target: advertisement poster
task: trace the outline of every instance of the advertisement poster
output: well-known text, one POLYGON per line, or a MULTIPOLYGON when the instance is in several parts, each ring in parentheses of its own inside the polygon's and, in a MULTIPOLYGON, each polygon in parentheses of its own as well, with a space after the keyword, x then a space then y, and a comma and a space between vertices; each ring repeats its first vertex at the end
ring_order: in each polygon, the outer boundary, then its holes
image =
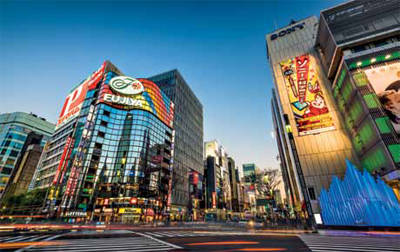
POLYGON ((56 130, 70 121, 74 118, 79 115, 83 102, 86 96, 87 91, 94 88, 96 84, 100 81, 103 75, 106 64, 106 62, 104 62, 100 69, 96 71, 90 76, 81 84, 67 96, 55 128, 56 130))
POLYGON ((399 136, 400 134, 400 61, 392 64, 381 66, 374 68, 366 70, 364 72, 369 82, 374 89, 381 103, 382 107, 385 111, 389 118, 392 124, 394 129, 399 136))
POLYGON ((331 130, 335 128, 323 93, 320 87, 320 84, 315 71, 314 62, 311 62, 311 57, 307 54, 306 54, 280 62, 280 66, 285 80, 285 83, 294 116, 296 121, 296 125, 300 136, 309 134, 313 134, 331 130))

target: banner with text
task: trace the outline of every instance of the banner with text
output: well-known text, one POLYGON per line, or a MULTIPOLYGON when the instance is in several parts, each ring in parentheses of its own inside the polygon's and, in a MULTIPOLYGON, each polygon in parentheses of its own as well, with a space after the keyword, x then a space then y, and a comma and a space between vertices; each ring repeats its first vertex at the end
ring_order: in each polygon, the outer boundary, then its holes
POLYGON ((308 53, 300 56, 280 62, 280 66, 285 80, 286 87, 299 134, 300 135, 314 134, 335 129, 334 128, 334 124, 325 99, 318 80, 314 66, 315 62, 311 62, 311 58, 308 53))

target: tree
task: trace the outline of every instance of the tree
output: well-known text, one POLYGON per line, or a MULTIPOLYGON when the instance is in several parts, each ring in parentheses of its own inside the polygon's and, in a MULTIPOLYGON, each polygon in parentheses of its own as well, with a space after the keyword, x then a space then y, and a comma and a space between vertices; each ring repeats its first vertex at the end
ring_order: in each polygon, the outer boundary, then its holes
POLYGON ((28 214, 38 212, 42 206, 46 193, 46 189, 35 189, 35 190, 17 195, 12 195, 4 200, 2 207, 3 207, 2 212, 4 214, 28 214))
POLYGON ((281 178, 280 173, 278 169, 267 169, 265 170, 261 170, 256 173, 256 180, 255 187, 258 195, 259 195, 272 198, 274 195, 274 191, 277 189, 281 182, 281 178))

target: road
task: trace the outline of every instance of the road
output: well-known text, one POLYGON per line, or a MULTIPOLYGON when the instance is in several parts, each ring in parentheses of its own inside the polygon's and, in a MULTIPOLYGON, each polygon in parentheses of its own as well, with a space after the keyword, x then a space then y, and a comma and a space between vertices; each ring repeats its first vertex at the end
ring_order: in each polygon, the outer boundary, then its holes
POLYGON ((292 251, 305 252, 309 251, 320 252, 378 252, 383 251, 392 252, 400 252, 400 240, 396 238, 373 237, 330 236, 314 234, 286 234, 259 232, 233 231, 205 231, 156 229, 158 230, 135 231, 129 230, 117 230, 101 233, 95 231, 85 232, 67 232, 55 235, 27 234, 0 237, 0 251, 15 251, 19 252, 30 251, 45 251, 50 252, 55 251, 78 252, 101 251, 190 251, 218 251, 222 252, 239 251, 292 251))

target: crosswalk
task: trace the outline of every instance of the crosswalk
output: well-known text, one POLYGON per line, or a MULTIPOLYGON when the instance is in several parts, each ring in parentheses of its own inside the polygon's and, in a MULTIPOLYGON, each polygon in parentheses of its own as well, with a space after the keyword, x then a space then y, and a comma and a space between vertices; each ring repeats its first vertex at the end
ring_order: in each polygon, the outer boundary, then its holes
POLYGON ((112 251, 133 251, 137 252, 142 251, 162 251, 177 250, 182 248, 179 246, 156 239, 152 237, 144 236, 140 236, 136 237, 129 237, 109 238, 105 238, 97 239, 99 238, 87 239, 61 239, 57 239, 56 243, 49 246, 34 246, 24 250, 25 251, 46 251, 51 252, 55 251, 72 252, 76 252, 101 251, 105 252, 112 251))
POLYGON ((337 236, 308 235, 301 235, 300 237, 304 243, 308 246, 311 251, 316 252, 381 252, 383 251, 388 252, 400 252, 400 240, 396 238, 374 237, 359 237, 337 236))
POLYGON ((242 235, 245 233, 241 232, 240 233, 236 232, 211 232, 191 231, 161 231, 157 232, 153 231, 151 232, 140 232, 143 234, 154 237, 159 238, 183 237, 191 237, 212 236, 229 236, 227 235, 233 236, 238 235, 242 235))
POLYGON ((42 241, 52 236, 53 235, 20 235, 16 236, 8 236, 0 237, 0 243, 5 243, 22 242, 31 242, 36 241, 34 242, 42 241))

